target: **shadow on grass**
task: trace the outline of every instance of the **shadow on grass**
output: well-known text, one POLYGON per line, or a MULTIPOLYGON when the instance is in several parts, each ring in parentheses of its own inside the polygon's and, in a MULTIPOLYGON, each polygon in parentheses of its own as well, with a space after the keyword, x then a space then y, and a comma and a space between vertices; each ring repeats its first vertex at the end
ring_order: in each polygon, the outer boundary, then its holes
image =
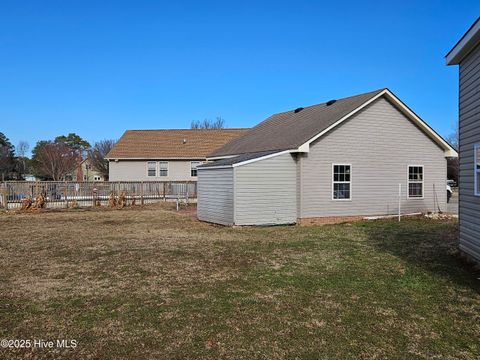
POLYGON ((364 221, 355 223, 355 226, 362 228, 365 233, 369 238, 369 243, 380 251, 388 253, 400 259, 408 264, 413 268, 424 270, 435 276, 441 276, 458 285, 470 288, 480 293, 480 272, 479 268, 462 257, 458 249, 458 222, 453 220, 449 221, 442 221, 419 218, 412 218, 397 222, 392 220, 364 221))

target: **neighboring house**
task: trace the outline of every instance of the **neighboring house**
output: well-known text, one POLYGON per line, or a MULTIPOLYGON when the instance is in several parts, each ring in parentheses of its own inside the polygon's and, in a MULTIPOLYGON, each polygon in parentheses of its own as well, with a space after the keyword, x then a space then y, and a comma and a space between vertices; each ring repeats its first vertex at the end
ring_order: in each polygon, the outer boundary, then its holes
POLYGON ((455 150, 391 92, 387 88, 376 91, 273 115, 244 134, 211 154, 208 159, 213 161, 199 167, 197 214, 200 220, 227 225, 258 225, 300 223, 325 223, 371 215, 397 214, 400 200, 402 214, 431 211, 446 210, 446 193, 447 157, 457 156, 455 150), (401 187, 401 197, 399 198, 399 183, 401 187))
POLYGON ((206 160, 206 156, 213 151, 242 134, 245 133, 246 129, 185 129, 181 130, 127 130, 107 155, 109 162, 109 181, 197 181, 197 166, 206 160))
POLYGON ((92 163, 90 158, 87 158, 80 162, 76 169, 75 174, 73 178, 74 181, 90 181, 88 182, 97 181, 105 181, 107 180, 104 175, 95 168, 92 163))
POLYGON ((480 262, 480 18, 475 22, 446 56, 447 65, 459 65, 459 242, 460 249, 480 262))

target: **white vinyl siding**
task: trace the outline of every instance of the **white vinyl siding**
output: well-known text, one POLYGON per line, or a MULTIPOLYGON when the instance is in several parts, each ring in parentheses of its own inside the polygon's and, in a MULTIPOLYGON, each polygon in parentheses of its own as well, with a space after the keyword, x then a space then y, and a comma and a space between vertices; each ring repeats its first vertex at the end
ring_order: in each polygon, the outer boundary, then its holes
POLYGON ((234 225, 234 191, 233 168, 226 169, 198 169, 198 184, 197 191, 198 195, 197 208, 197 215, 199 220, 226 225, 234 225))
POLYGON ((446 161, 443 150, 427 136, 385 98, 380 98, 333 130, 311 144, 309 153, 299 154, 301 163, 300 206, 299 217, 304 218, 317 217, 379 215, 395 214, 398 210, 398 190, 401 183, 402 193, 401 207, 403 213, 428 212, 439 208, 446 212, 446 161), (332 164, 352 164, 351 201, 338 201, 332 199, 332 164), (423 190, 424 199, 409 199, 407 192, 407 165, 423 164, 425 175, 423 190))
POLYGON ((213 169, 198 168, 198 192, 197 213, 199 220, 227 225, 263 225, 294 224, 297 219, 297 198, 296 194, 297 164, 291 154, 284 154, 234 167, 213 169))
POLYGON ((291 154, 287 153, 262 160, 239 166, 235 168, 235 225, 263 225, 286 224, 295 223, 297 219, 296 198, 296 185, 297 177, 296 170, 297 166, 295 160, 291 154))
MULTIPOLYGON (((195 181, 196 179, 191 177, 191 160, 168 160, 168 176, 159 177, 157 172, 156 176, 148 177, 147 160, 120 160, 118 161, 109 161, 109 180, 112 181, 195 181)), ((150 160, 155 163, 161 160, 150 160)))

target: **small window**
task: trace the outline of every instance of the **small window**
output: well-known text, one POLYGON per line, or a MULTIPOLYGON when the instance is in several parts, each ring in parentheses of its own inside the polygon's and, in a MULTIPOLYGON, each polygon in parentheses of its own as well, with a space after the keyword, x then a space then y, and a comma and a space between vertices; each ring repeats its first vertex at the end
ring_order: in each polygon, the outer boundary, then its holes
POLYGON ((333 200, 351 200, 351 165, 339 164, 333 164, 333 179, 332 184, 333 189, 332 196, 333 200))
POLYGON ((149 177, 155 177, 156 175, 156 162, 147 162, 147 172, 149 177))
POLYGON ((424 186, 424 170, 423 165, 414 165, 412 166, 408 166, 408 198, 423 198, 424 194, 423 188, 424 186))
POLYGON ((476 144, 474 147, 474 188, 475 194, 476 196, 480 196, 480 144, 476 144))
POLYGON ((197 166, 201 165, 201 162, 199 161, 192 161, 191 164, 191 177, 197 177, 197 166))
POLYGON ((159 162, 159 164, 160 176, 164 177, 168 176, 168 162, 167 162, 161 161, 163 162, 159 162))

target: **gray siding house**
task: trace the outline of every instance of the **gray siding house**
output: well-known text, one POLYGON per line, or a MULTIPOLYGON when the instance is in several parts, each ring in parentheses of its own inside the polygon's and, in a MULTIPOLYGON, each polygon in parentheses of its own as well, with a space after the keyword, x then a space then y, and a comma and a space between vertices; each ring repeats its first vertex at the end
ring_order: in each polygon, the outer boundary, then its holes
POLYGON ((402 214, 446 210, 446 157, 456 156, 455 150, 393 94, 387 88, 376 91, 273 115, 244 134, 209 155, 209 162, 198 168, 198 196, 197 213, 200 220, 227 225, 263 225, 305 223, 326 223, 372 215, 384 215, 397 214, 400 201, 402 214))
POLYGON ((109 161, 109 181, 188 181, 195 182, 197 178, 197 167, 205 161, 208 154, 240 135, 245 133, 246 129, 169 129, 165 130, 127 130, 106 156, 109 161))
POLYGON ((447 65, 459 65, 459 198, 459 245, 460 249, 478 261, 480 261, 480 17, 463 36, 446 57, 447 65))

